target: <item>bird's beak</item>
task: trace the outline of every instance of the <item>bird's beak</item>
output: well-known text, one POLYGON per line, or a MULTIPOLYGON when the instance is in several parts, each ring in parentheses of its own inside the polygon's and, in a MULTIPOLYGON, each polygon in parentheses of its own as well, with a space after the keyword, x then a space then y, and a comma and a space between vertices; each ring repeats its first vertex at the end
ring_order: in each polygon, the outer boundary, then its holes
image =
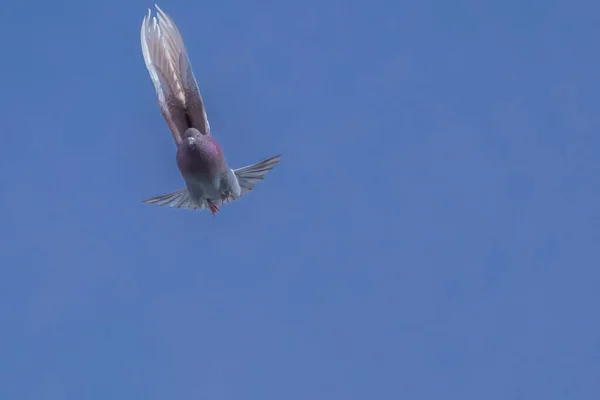
POLYGON ((188 146, 189 145, 193 145, 195 141, 195 138, 190 136, 191 137, 187 137, 188 146))

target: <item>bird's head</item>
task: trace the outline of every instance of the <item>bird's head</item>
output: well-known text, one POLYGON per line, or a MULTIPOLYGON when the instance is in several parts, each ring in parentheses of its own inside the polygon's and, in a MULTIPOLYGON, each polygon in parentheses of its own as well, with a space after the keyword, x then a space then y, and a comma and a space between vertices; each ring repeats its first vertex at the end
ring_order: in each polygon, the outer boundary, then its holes
POLYGON ((200 139, 202 135, 197 129, 193 128, 188 128, 184 133, 183 138, 183 142, 190 146, 192 146, 196 145, 198 140, 200 139))

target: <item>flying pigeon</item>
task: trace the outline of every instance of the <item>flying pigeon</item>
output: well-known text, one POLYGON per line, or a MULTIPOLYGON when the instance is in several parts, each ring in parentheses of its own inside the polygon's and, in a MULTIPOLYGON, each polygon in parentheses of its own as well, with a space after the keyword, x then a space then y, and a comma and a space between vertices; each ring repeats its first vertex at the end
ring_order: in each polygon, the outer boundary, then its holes
POLYGON ((144 203, 178 208, 197 209, 208 209, 215 215, 222 204, 238 199, 248 193, 279 161, 279 155, 264 160, 256 164, 237 169, 230 169, 226 161, 220 146, 211 133, 204 105, 180 34, 173 20, 156 5, 157 17, 151 17, 151 9, 144 18, 141 27, 141 42, 143 57, 155 89, 161 113, 171 132, 177 148, 176 158, 178 167, 187 187, 174 192, 145 200, 144 203))

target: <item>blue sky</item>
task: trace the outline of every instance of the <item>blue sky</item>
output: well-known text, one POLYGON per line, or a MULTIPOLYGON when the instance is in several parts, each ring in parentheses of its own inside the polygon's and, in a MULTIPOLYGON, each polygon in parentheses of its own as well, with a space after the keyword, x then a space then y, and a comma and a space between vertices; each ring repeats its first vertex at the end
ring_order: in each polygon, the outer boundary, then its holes
POLYGON ((182 188, 173 141, 160 114, 141 54, 138 29, 150 2, 12 1, 3 6, 3 41, 0 167, 0 399, 258 399, 262 400, 351 399, 597 399, 600 395, 600 260, 599 57, 600 5, 591 1, 332 1, 169 1, 158 4, 173 17, 184 37, 214 132, 234 168, 280 153, 283 160, 253 192, 216 215, 144 205, 140 200, 182 188))

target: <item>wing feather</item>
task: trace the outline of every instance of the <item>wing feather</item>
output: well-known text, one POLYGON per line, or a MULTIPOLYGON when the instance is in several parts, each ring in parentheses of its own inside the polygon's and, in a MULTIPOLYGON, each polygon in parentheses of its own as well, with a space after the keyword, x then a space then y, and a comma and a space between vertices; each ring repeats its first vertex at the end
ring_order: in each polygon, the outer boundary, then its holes
POLYGON ((210 134, 210 129, 204 105, 185 48, 182 38, 173 20, 156 5, 158 18, 152 17, 150 9, 143 20, 141 30, 141 44, 144 61, 156 91, 159 107, 176 143, 180 143, 185 130, 191 127, 198 129, 202 134, 210 134))

